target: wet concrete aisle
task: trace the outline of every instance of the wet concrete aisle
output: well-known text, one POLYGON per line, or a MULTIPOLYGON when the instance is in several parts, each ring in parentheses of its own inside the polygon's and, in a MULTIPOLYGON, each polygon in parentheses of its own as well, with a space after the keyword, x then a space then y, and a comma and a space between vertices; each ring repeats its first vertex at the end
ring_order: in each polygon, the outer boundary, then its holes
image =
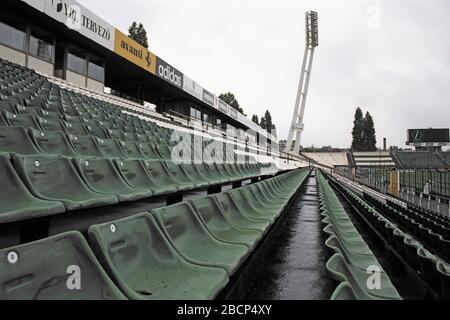
POLYGON ((330 298, 335 286, 327 275, 325 265, 328 258, 322 234, 322 230, 315 176, 310 175, 294 201, 291 207, 282 232, 276 240, 277 242, 268 252, 261 263, 261 266, 254 275, 244 299, 305 300, 326 300, 330 298))

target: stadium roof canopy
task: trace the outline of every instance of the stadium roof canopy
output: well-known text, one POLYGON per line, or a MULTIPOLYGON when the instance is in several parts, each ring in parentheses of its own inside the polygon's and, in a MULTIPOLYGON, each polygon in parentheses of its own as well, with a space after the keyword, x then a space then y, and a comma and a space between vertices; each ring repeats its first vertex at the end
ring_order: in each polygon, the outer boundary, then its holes
POLYGON ((3 15, 14 13, 26 22, 50 31, 56 39, 56 44, 66 44, 75 45, 87 49, 89 53, 99 57, 105 62, 104 85, 127 95, 139 98, 157 105, 164 101, 169 100, 173 102, 191 102, 220 115, 222 119, 236 128, 251 129, 266 136, 267 133, 245 116, 234 109, 174 67, 127 36, 91 11, 72 0, 1 0, 0 7, 3 15))

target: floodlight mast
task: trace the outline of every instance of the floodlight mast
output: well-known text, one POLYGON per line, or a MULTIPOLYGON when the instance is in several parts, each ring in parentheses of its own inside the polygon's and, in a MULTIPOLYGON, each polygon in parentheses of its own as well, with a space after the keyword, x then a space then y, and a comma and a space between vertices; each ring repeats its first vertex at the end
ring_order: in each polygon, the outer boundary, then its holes
POLYGON ((317 12, 311 11, 305 12, 306 22, 306 43, 300 79, 292 122, 286 147, 285 152, 288 153, 299 155, 300 151, 301 137, 304 130, 304 115, 312 67, 315 48, 319 45, 318 36, 318 16, 317 12), (295 145, 292 151, 292 147, 294 140, 295 135, 295 145))

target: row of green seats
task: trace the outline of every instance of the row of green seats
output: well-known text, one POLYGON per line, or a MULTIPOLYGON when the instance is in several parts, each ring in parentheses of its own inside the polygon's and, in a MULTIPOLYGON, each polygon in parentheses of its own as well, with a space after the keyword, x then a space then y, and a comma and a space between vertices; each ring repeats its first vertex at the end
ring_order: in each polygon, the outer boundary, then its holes
POLYGON ((12 154, 11 160, 9 154, 0 154, 0 168, 2 196, 0 200, 0 223, 13 222, 57 214, 62 212, 116 204, 119 202, 130 201, 157 196, 164 196, 178 192, 203 188, 213 185, 224 184, 260 176, 260 167, 255 164, 176 164, 169 161, 158 160, 154 161, 131 159, 86 158, 72 158, 60 156, 25 155, 12 154))
POLYGON ((219 294, 266 233, 275 219, 279 217, 298 188, 310 172, 305 169, 290 172, 252 185, 196 200, 158 209, 104 224, 91 226, 88 233, 89 242, 78 232, 65 233, 39 241, 7 249, 0 250, 0 282, 0 299, 140 299, 156 300, 161 299, 214 299, 219 294))
POLYGON ((326 265, 327 270, 331 277, 340 283, 340 284, 330 299, 336 300, 349 299, 366 300, 376 300, 380 299, 395 300, 401 299, 396 289, 369 247, 361 236, 343 207, 338 198, 326 179, 320 171, 317 171, 317 179, 319 187, 319 195, 321 206, 321 213, 325 226, 324 231, 327 235, 326 245, 334 254, 328 261, 326 265))
POLYGON ((349 196, 353 204, 359 211, 364 213, 366 218, 369 222, 379 233, 403 258, 417 274, 434 292, 440 299, 450 299, 450 267, 448 263, 435 255, 425 248, 423 244, 412 235, 406 232, 398 225, 385 216, 383 212, 377 210, 349 189, 341 187, 349 196))

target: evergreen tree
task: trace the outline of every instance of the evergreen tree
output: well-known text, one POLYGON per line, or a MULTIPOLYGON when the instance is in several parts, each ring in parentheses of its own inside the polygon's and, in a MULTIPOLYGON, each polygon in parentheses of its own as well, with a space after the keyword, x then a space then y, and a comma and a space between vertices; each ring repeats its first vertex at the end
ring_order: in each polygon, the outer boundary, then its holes
POLYGON ((219 97, 219 98, 226 103, 239 112, 243 114, 244 114, 244 112, 242 108, 240 107, 239 103, 236 98, 234 94, 230 92, 226 92, 228 93, 222 94, 219 97))
POLYGON ((263 116, 260 121, 260 127, 263 129, 267 129, 266 120, 265 116, 264 118, 263 116))
POLYGON ((377 145, 376 133, 373 119, 369 112, 367 112, 365 117, 364 120, 364 130, 363 128, 364 136, 364 151, 375 151, 377 150, 376 143, 377 145))
POLYGON ((253 115, 252 117, 252 121, 256 124, 259 125, 259 119, 257 115, 253 115))
POLYGON ((146 48, 150 47, 149 46, 148 43, 148 39, 147 32, 142 23, 137 24, 136 22, 133 22, 128 31, 129 31, 129 37, 137 42, 146 48))
POLYGON ((265 117, 266 126, 265 130, 266 129, 269 133, 270 131, 273 127, 274 126, 273 124, 271 115, 269 111, 267 110, 264 117, 265 117))
POLYGON ((364 147, 364 122, 363 114, 362 110, 358 107, 356 110, 354 120, 354 126, 352 132, 352 144, 351 149, 354 151, 363 151, 364 147))

